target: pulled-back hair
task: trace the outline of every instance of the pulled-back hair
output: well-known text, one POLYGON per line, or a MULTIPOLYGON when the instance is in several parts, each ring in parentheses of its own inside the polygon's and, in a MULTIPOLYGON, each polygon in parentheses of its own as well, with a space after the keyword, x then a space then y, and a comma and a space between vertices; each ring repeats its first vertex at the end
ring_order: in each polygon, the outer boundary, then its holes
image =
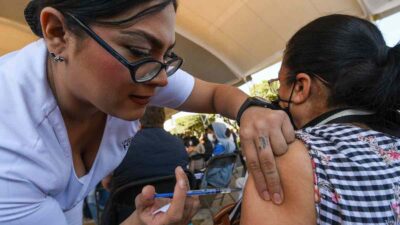
POLYGON ((299 30, 287 43, 283 63, 289 70, 289 82, 295 82, 295 75, 302 72, 307 73, 312 77, 316 74, 327 81, 329 90, 328 106, 334 106, 355 107, 375 111, 379 114, 384 115, 389 112, 399 109, 400 85, 400 47, 399 43, 394 48, 387 47, 382 35, 378 28, 372 23, 366 20, 346 15, 330 15, 316 19, 299 30))
POLYGON ((53 7, 62 13, 66 18, 68 28, 78 36, 82 35, 79 29, 74 29, 76 25, 70 17, 65 15, 69 13, 74 15, 90 24, 95 22, 100 24, 103 23, 110 25, 120 25, 146 15, 160 11, 172 2, 176 11, 177 5, 177 0, 168 0, 160 1, 160 3, 141 12, 139 14, 121 21, 113 22, 112 23, 102 22, 101 19, 105 19, 119 14, 138 6, 149 2, 149 0, 31 0, 25 9, 25 18, 33 33, 40 37, 43 37, 42 30, 40 23, 40 14, 43 8, 48 7, 53 7))
POLYGON ((139 119, 141 123, 141 126, 145 128, 162 128, 165 121, 165 117, 166 117, 165 113, 164 108, 157 107, 153 106, 148 106, 143 116, 139 119))

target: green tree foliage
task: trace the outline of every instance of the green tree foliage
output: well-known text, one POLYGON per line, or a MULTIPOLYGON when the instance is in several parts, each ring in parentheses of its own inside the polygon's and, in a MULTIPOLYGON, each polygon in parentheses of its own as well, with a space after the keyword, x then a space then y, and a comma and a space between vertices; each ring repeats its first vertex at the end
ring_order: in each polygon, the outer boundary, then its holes
MULTIPOLYGON (((199 114, 195 115, 190 115, 179 118, 175 120, 175 128, 171 132, 175 134, 193 135, 200 136, 204 131, 205 126, 215 121, 215 115, 209 114, 199 114)), ((270 101, 277 100, 277 91, 279 87, 279 83, 275 81, 271 82, 267 81, 262 81, 261 83, 253 85, 250 90, 250 96, 257 96, 262 97, 270 101)), ((237 124, 233 121, 223 117, 225 123, 229 124, 236 129, 238 129, 237 124)))
POLYGON ((253 85, 250 89, 250 95, 253 96, 258 96, 266 99, 270 101, 276 100, 278 95, 277 96, 277 92, 279 87, 279 83, 276 81, 271 82, 265 81, 261 81, 263 82, 253 85))
POLYGON ((198 114, 196 115, 190 115, 179 118, 175 120, 175 127, 172 131, 172 133, 177 134, 194 135, 199 136, 204 133, 205 126, 215 121, 215 115, 210 114, 204 115, 206 114, 198 114))

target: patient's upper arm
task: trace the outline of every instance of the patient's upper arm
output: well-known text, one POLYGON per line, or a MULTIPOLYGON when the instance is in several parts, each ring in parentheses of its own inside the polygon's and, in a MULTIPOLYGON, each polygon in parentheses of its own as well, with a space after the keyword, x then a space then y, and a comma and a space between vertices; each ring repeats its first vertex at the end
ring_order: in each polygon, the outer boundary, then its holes
POLYGON ((313 176, 311 161, 306 148, 302 142, 297 140, 289 146, 288 152, 284 155, 276 158, 278 168, 284 193, 284 202, 280 205, 276 205, 269 201, 265 201, 259 197, 255 188, 254 180, 250 175, 246 185, 242 210, 241 224, 246 225, 267 225, 271 224, 275 225, 284 224, 303 224, 305 225, 316 224, 316 215, 314 199, 313 176))

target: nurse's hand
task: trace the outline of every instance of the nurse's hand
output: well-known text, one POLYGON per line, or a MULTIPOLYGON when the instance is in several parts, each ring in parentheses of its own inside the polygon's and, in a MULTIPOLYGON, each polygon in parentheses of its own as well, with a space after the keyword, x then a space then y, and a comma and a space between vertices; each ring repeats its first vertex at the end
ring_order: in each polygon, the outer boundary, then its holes
POLYGON ((288 148, 288 144, 295 140, 294 130, 289 118, 285 112, 281 110, 273 110, 260 107, 249 107, 242 115, 240 122, 240 137, 241 145, 245 154, 247 167, 254 178, 256 187, 259 194, 263 199, 268 200, 272 199, 274 203, 279 204, 283 203, 283 193, 278 171, 275 162, 274 155, 277 156, 284 154, 288 148))
POLYGON ((130 225, 187 225, 198 210, 200 205, 198 197, 187 197, 186 192, 190 189, 186 174, 179 166, 175 171, 177 182, 175 186, 174 195, 173 199, 154 199, 155 190, 153 186, 148 186, 144 187, 141 194, 135 198, 136 210, 123 224, 130 225), (168 203, 172 203, 166 213, 160 212, 154 215, 152 213, 168 203))

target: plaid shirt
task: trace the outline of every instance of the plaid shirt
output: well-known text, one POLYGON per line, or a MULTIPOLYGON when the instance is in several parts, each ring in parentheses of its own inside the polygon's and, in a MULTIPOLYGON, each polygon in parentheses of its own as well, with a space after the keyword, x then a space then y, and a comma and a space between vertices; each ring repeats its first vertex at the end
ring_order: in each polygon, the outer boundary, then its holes
POLYGON ((306 128, 296 132, 296 136, 306 144, 312 161, 314 172, 314 182, 316 194, 316 207, 318 215, 318 224, 349 224, 400 225, 400 138, 393 137, 376 131, 364 129, 346 124, 329 124, 320 126, 306 128))

